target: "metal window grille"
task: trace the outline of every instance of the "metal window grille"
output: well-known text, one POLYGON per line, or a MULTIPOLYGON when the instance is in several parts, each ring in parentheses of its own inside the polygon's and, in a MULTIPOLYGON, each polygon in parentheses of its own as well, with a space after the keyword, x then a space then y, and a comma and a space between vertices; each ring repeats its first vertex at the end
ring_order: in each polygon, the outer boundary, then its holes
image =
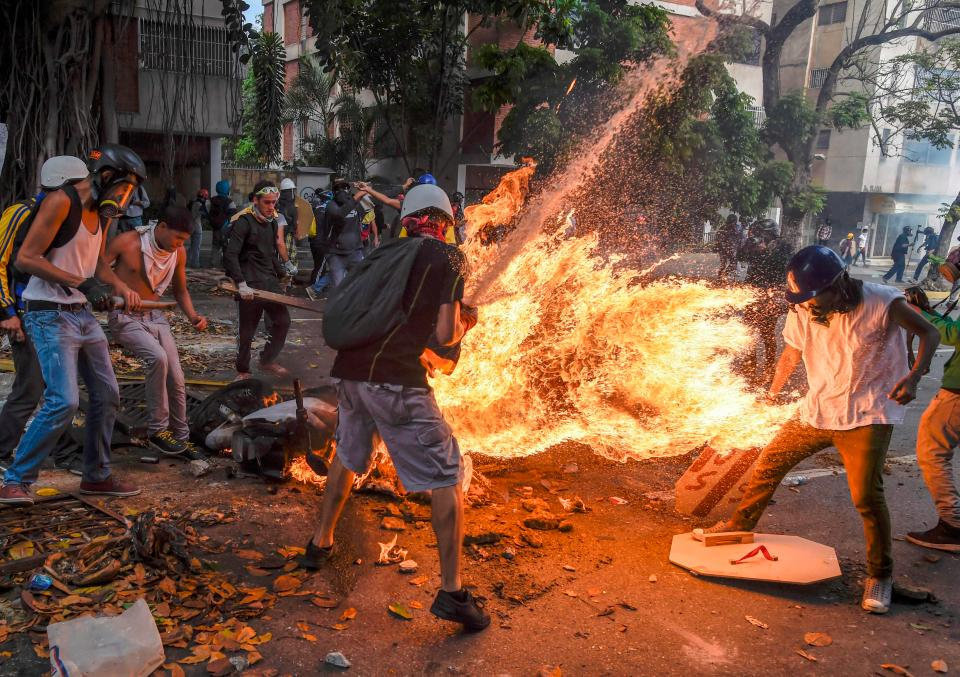
POLYGON ((925 21, 927 30, 938 32, 947 30, 960 28, 960 9, 954 8, 936 8, 928 11, 925 16, 925 21))
POLYGON ((756 127, 760 127, 765 121, 765 109, 761 106, 751 106, 748 110, 752 113, 756 127))
POLYGON ((822 68, 820 69, 814 69, 811 71, 810 86, 813 88, 818 88, 822 87, 828 75, 829 69, 822 68))
POLYGON ((830 146, 831 130, 821 130, 818 135, 816 142, 816 148, 821 150, 828 149, 830 146))
POLYGON ((846 18, 847 2, 840 2, 827 5, 823 5, 819 8, 818 17, 818 25, 827 25, 845 22, 846 18))
POLYGON ((139 22, 140 62, 143 69, 151 70, 192 73, 211 76, 230 76, 233 72, 233 60, 227 30, 224 26, 210 26, 186 23, 174 23, 141 18, 139 22))

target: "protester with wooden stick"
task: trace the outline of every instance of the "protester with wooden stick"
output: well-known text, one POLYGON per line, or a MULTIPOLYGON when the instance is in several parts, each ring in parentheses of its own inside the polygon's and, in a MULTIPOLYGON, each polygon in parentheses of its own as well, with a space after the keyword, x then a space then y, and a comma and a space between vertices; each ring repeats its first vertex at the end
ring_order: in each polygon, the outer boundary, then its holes
MULTIPOLYGON (((109 328, 114 339, 143 362, 146 371, 145 390, 149 422, 147 430, 150 442, 162 452, 169 455, 181 454, 190 448, 187 417, 185 381, 175 341, 165 314, 162 310, 132 310, 124 308, 112 311, 109 318, 109 328)), ((184 244, 193 234, 191 212, 181 207, 171 206, 166 208, 158 225, 121 234, 111 241, 106 252, 106 263, 113 265, 119 278, 145 300, 158 300, 171 285, 174 297, 190 322, 199 332, 207 328, 207 319, 195 311, 187 286, 185 269, 187 256, 184 244)))
POLYGON ((290 373, 276 362, 283 348, 290 325, 290 317, 287 309, 283 304, 255 299, 253 289, 282 293, 280 281, 285 275, 278 247, 278 225, 276 207, 279 197, 279 190, 273 182, 262 180, 254 186, 251 207, 236 216, 230 229, 224 259, 227 274, 238 287, 238 350, 236 362, 237 379, 250 378, 251 345, 261 318, 265 313, 268 317, 269 339, 260 356, 260 363, 262 371, 284 378, 290 373))

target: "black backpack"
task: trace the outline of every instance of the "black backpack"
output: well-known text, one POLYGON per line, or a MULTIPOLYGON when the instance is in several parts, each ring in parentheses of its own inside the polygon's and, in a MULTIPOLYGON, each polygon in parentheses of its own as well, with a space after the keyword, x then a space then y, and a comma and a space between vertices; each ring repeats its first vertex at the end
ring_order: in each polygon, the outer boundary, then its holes
MULTIPOLYGON (((15 263, 19 252, 26 238, 38 210, 44 200, 36 200, 31 207, 31 212, 21 224, 17 230, 9 259, 8 278, 12 283, 13 292, 19 300, 32 275, 17 267, 15 263)), ((61 188, 55 190, 62 190, 70 200, 70 209, 66 218, 61 224, 56 234, 44 253, 45 256, 54 249, 64 246, 73 239, 81 226, 83 207, 76 189, 71 184, 66 184, 61 188)), ((48 191, 44 197, 48 196, 55 191, 48 191)))
POLYGON ((408 309, 403 308, 403 296, 423 238, 415 237, 391 240, 383 244, 356 266, 330 294, 326 303, 323 319, 323 336, 327 345, 337 351, 364 347, 387 335, 407 320, 408 309))

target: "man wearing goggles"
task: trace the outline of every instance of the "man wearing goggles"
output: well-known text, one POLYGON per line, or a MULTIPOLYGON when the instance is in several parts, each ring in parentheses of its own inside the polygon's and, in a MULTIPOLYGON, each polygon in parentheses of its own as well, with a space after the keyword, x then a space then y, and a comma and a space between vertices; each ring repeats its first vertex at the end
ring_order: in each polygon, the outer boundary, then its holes
POLYGON ((276 208, 280 190, 270 181, 262 180, 255 185, 250 208, 236 215, 231 226, 224 255, 224 264, 227 274, 238 287, 238 315, 239 329, 236 367, 239 379, 250 377, 251 345, 261 318, 265 314, 269 317, 267 342, 260 356, 261 371, 284 378, 290 372, 275 362, 283 349, 290 324, 290 315, 285 305, 254 298, 254 289, 279 293, 283 292, 280 282, 285 275, 278 247, 279 227, 276 208))
POLYGON ((104 332, 91 310, 112 310, 115 292, 124 299, 124 308, 135 311, 140 307, 140 296, 117 277, 104 258, 108 221, 122 216, 136 187, 146 176, 142 160, 129 148, 107 143, 89 153, 89 176, 69 182, 45 196, 16 257, 15 266, 30 277, 22 296, 26 305, 23 322, 35 346, 45 386, 42 405, 17 447, 14 460, 5 474, 0 494, 0 503, 28 505, 34 503, 28 487, 38 479, 40 467, 76 414, 79 401, 78 376, 83 378, 89 396, 80 493, 123 497, 138 494, 141 490, 112 476, 110 465, 110 446, 120 396, 104 332))

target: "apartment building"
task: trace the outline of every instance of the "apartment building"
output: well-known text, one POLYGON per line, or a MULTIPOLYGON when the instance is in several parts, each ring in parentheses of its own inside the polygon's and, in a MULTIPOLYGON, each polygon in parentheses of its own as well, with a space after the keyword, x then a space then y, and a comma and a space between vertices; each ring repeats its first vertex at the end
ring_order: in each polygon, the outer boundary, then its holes
POLYGON ((165 162, 177 167, 172 186, 182 195, 192 197, 201 186, 211 188, 221 177, 221 139, 233 133, 232 121, 238 112, 240 79, 234 54, 231 49, 219 0, 194 0, 176 14, 164 11, 169 4, 155 0, 119 0, 112 4, 111 13, 115 15, 117 60, 116 109, 120 142, 134 149, 146 163, 149 177, 146 186, 153 200, 158 203, 169 186, 160 176, 160 168, 165 162))
MULTIPOLYGON (((505 107, 495 113, 468 110, 448 122, 441 166, 431 168, 442 185, 469 195, 484 193, 496 185, 501 175, 514 167, 514 158, 500 156, 495 149, 498 130, 510 108, 505 107)), ((300 57, 315 52, 311 31, 299 0, 265 0, 262 21, 263 29, 282 35, 286 51, 285 79, 289 85, 297 75, 300 57)), ((519 27, 508 19, 494 21, 490 25, 477 28, 474 23, 475 17, 467 16, 464 22, 465 29, 472 32, 467 50, 492 43, 507 47, 514 47, 521 39, 529 44, 535 44, 534 29, 523 36, 519 27)), ((741 63, 729 64, 729 70, 741 89, 753 97, 756 102, 761 101, 762 75, 759 65, 761 42, 758 34, 755 53, 741 63)), ((694 6, 694 0, 665 1, 659 0, 630 0, 635 3, 650 2, 668 11, 674 24, 675 37, 681 38, 687 29, 700 30, 696 25, 704 20, 694 6)), ((289 123, 283 130, 282 158, 286 162, 293 162, 302 157, 301 143, 309 136, 309 130, 289 123)), ((406 178, 406 168, 396 158, 384 157, 371 168, 371 173, 398 182, 406 178)), ((750 13, 766 21, 770 20, 773 5, 772 0, 760 0, 750 3, 750 13)), ((468 50, 467 59, 469 80, 476 83, 488 74, 471 65, 468 50)), ((559 50, 556 55, 559 62, 573 57, 573 53, 559 50)), ((763 120, 763 111, 758 102, 754 110, 759 122, 763 120)), ((470 91, 469 85, 465 94, 469 101, 470 91)))
MULTIPOLYGON (((938 211, 943 203, 950 203, 960 189, 960 159, 955 149, 936 149, 926 142, 908 139, 888 128, 880 131, 888 149, 897 149, 895 154, 883 153, 871 128, 838 131, 824 127, 818 132, 813 168, 813 181, 827 191, 826 210, 808 225, 806 234, 809 241, 815 227, 825 219, 831 220, 835 240, 861 226, 867 226, 871 232, 868 251, 871 256, 886 256, 903 226, 914 226, 914 233, 929 225, 939 229, 938 211)), ((815 101, 831 63, 848 42, 863 11, 863 3, 823 0, 816 15, 796 29, 785 45, 781 65, 781 91, 802 90, 815 101)), ((882 64, 899 55, 917 49, 923 42, 917 38, 909 38, 877 46, 868 58, 882 64)), ((775 0, 774 11, 781 16, 794 4, 796 0, 775 0)), ((960 14, 945 14, 937 18, 941 23, 960 22, 960 14)), ((889 11, 885 2, 867 6, 873 11, 889 11)), ((867 25, 873 25, 873 17, 867 17, 867 25)), ((858 86, 848 82, 840 88, 858 86)))

